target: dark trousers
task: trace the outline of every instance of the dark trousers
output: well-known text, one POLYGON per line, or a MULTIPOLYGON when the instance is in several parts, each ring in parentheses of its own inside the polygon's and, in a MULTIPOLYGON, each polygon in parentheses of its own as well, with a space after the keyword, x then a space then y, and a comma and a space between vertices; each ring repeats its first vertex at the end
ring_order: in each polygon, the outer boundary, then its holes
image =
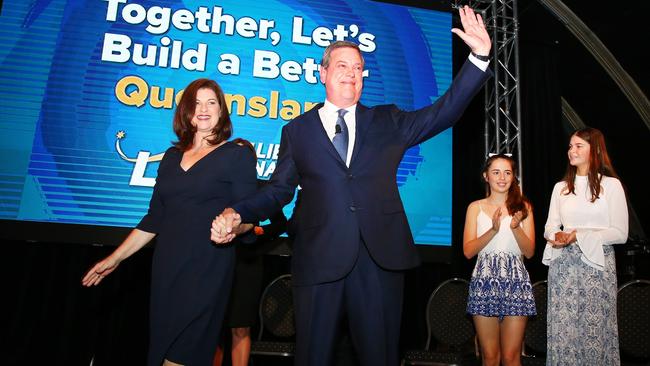
POLYGON ((363 243, 360 243, 357 261, 350 273, 342 279, 332 282, 307 286, 294 286, 294 294, 296 329, 296 351, 295 366, 329 366, 333 364, 333 354, 343 317, 347 315, 352 341, 361 364, 369 366, 394 366, 399 364, 398 348, 402 306, 404 272, 389 271, 382 269, 373 261, 363 243))

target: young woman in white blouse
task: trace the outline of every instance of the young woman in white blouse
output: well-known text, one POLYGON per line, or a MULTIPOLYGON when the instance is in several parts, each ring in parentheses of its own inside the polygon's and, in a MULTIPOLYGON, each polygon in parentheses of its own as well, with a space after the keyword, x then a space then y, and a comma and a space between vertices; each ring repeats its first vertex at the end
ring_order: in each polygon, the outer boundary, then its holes
POLYGON ((548 340, 547 365, 620 365, 616 312, 616 295, 617 291, 615 259, 612 244, 626 243, 628 231, 628 214, 624 190, 613 168, 605 146, 603 134, 595 128, 584 128, 575 132, 570 139, 568 154, 569 163, 563 180, 556 184, 553 190, 544 235, 547 241, 542 262, 549 266, 548 283, 548 340))

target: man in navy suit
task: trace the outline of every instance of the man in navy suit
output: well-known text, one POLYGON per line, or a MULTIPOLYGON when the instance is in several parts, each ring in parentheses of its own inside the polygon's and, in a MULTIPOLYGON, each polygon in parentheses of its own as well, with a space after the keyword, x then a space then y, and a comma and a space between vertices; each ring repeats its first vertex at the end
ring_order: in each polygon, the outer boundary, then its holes
POLYGON ((419 265, 419 259, 396 184, 396 172, 405 151, 452 126, 490 75, 486 71, 491 43, 480 15, 466 7, 459 10, 463 30, 453 29, 471 49, 472 53, 447 92, 432 105, 413 112, 402 111, 392 104, 368 108, 358 103, 362 92, 364 61, 357 45, 349 42, 334 42, 325 50, 319 76, 326 89, 326 101, 298 117, 283 127, 278 162, 269 186, 255 195, 226 209, 212 224, 212 239, 217 243, 229 242, 238 231, 240 222, 249 223, 266 218, 291 201, 296 187, 301 186, 301 204, 294 222, 296 230, 293 248, 292 267, 297 338, 295 365, 331 365, 336 336, 343 318, 347 315, 353 343, 362 365, 393 366, 399 363, 398 350, 403 288, 403 271, 419 265))

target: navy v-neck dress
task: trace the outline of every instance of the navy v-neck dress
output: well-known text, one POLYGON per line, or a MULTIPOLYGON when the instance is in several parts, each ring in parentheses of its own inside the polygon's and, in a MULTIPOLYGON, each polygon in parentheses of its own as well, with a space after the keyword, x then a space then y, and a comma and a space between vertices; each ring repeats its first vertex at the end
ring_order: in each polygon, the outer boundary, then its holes
MULTIPOLYGON (((210 239, 211 221, 226 208, 256 191, 256 155, 246 147, 228 142, 207 154, 186 171, 181 168, 182 152, 175 148, 168 148, 159 166, 158 173, 148 213, 136 227, 141 230, 157 234, 152 266, 150 309, 150 322, 149 365, 160 365, 164 359, 189 366, 196 365, 211 365, 230 292, 235 258, 233 245, 215 245, 210 239)), ((254 235, 248 234, 238 240, 254 240, 254 235)))

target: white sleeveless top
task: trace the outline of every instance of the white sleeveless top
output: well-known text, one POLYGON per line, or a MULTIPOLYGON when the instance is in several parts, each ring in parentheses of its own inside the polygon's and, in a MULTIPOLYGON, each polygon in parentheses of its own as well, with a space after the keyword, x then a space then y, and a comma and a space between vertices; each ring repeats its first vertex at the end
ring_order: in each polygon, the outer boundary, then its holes
MULTIPOLYGON (((508 215, 505 216, 502 216, 499 230, 497 233, 479 253, 479 255, 483 254, 499 252, 505 252, 520 256, 522 253, 510 228, 512 217, 508 215)), ((480 236, 492 228, 492 219, 488 214, 484 212, 481 205, 479 203, 479 209, 480 211, 477 218, 477 237, 480 236)))

